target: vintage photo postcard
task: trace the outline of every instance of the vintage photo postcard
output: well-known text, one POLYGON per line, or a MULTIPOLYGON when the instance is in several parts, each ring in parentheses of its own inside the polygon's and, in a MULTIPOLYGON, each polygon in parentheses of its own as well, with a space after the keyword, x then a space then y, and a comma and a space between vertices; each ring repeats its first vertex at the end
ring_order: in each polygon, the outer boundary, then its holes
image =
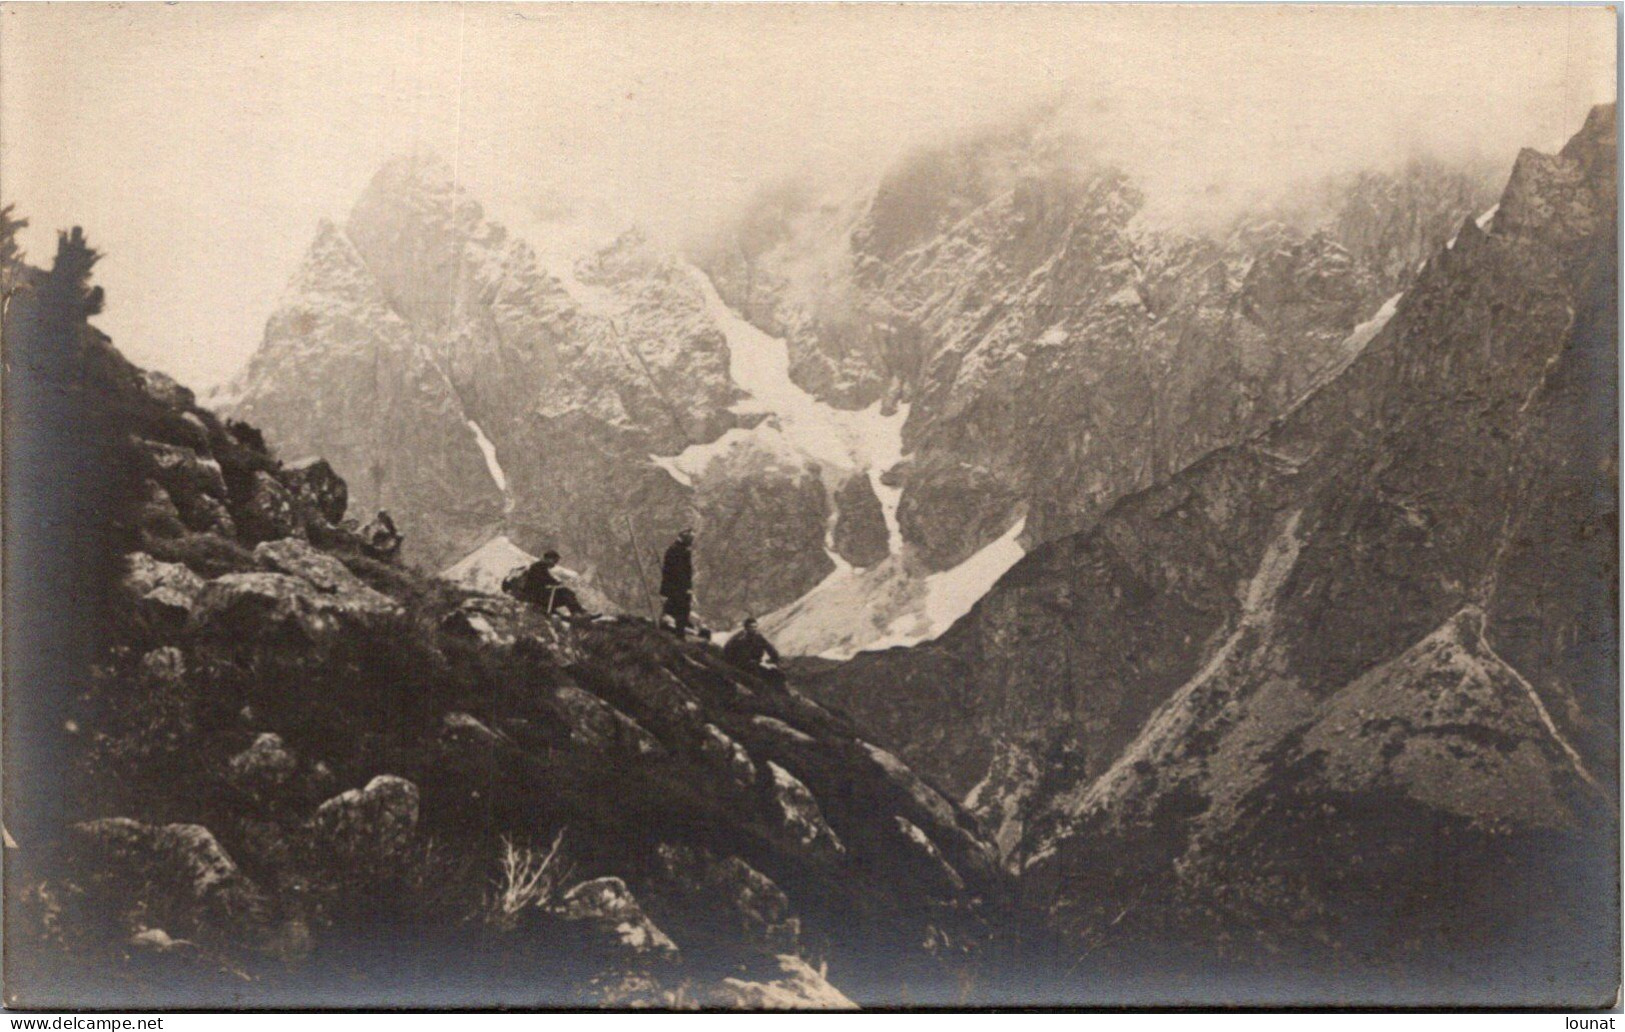
POLYGON ((1620 986, 1618 11, 1605 5, 0 4, 0 265, 4 366, 4 1005, 27 1009, 1614 1007, 1620 986))

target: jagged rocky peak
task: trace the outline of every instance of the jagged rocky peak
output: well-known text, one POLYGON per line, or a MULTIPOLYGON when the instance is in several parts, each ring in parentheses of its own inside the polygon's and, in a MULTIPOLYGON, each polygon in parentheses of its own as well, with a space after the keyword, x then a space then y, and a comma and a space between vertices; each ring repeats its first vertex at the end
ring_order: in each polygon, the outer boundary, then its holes
MULTIPOLYGON (((1573 870, 1609 867, 1617 819, 1601 772, 1617 764, 1617 682, 1595 662, 1551 645, 1608 608, 1618 567, 1615 520, 1617 471, 1609 446, 1617 341, 1617 199, 1604 143, 1612 138, 1612 108, 1599 108, 1561 155, 1521 154, 1494 213, 1441 242, 1389 313, 1334 375, 1257 432, 1108 507, 1089 530, 1038 546, 944 637, 915 649, 861 657, 822 676, 817 692, 852 712, 902 757, 974 801, 1056 927, 1086 943, 1220 942, 1243 926, 1261 947, 1406 964, 1469 943, 1528 941, 1530 929, 1560 923, 1574 935, 1533 962, 1546 977, 1591 991, 1597 973, 1575 965, 1608 949, 1588 915, 1594 891, 1573 870)), ((1592 623, 1586 650, 1615 657, 1618 643, 1592 623)))
POLYGON ((1111 502, 1257 430, 1345 363, 1371 335, 1360 331, 1415 275, 1421 261, 1493 200, 1487 181, 1474 170, 1428 162, 1321 183, 1310 201, 1243 213, 1224 231, 1209 235, 1154 222, 1144 215, 1150 199, 1130 176, 1097 160, 1067 131, 1053 104, 976 133, 921 149, 900 161, 861 202, 818 211, 788 203, 761 207, 779 214, 770 231, 743 219, 733 246, 716 246, 703 259, 724 298, 760 327, 787 339, 792 380, 819 398, 842 408, 905 403, 904 450, 912 459, 896 471, 904 539, 913 556, 932 572, 953 569, 981 553, 1025 514, 1022 542, 1026 547, 1087 527, 1111 502))

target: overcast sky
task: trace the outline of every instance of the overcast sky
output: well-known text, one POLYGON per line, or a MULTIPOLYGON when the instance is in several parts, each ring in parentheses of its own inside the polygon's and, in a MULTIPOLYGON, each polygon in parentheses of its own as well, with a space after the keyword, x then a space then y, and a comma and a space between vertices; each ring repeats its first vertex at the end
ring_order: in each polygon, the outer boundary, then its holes
POLYGON ((1279 188, 1321 171, 1391 163, 1413 153, 1472 154, 1507 163, 1522 144, 1552 150, 1577 128, 1589 105, 1614 98, 1614 16, 1601 8, 1367 8, 1018 5, 1014 7, 688 5, 660 7, 351 4, 175 6, 71 4, 0 7, 0 194, 34 222, 23 241, 35 261, 48 261, 56 229, 78 223, 107 255, 97 270, 109 302, 98 322, 134 361, 167 370, 200 389, 232 376, 258 344, 263 325, 322 215, 342 219, 376 167, 391 155, 426 146, 446 158, 477 197, 511 209, 583 201, 672 241, 730 210, 759 183, 807 168, 842 176, 869 174, 907 145, 995 118, 1064 90, 1072 119, 1103 152, 1137 172, 1169 212, 1279 188))

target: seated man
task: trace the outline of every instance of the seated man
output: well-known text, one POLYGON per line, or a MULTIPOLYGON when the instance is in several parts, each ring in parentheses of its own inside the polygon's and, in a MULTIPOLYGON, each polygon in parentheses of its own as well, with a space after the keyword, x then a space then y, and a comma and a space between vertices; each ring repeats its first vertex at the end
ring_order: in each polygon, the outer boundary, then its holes
POLYGON ((740 631, 731 637, 723 647, 723 658, 739 668, 753 672, 770 680, 781 681, 783 676, 779 666, 780 657, 776 650, 760 632, 755 618, 746 618, 740 631))
POLYGON ((503 583, 503 590, 517 599, 541 607, 545 613, 564 616, 589 618, 593 616, 581 603, 574 591, 564 584, 554 572, 560 560, 560 553, 550 549, 535 563, 510 575, 503 583))

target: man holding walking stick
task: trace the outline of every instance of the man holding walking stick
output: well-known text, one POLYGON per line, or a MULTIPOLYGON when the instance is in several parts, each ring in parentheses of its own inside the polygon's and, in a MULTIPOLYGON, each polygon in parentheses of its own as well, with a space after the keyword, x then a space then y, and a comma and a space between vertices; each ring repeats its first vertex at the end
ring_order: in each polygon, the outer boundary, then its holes
POLYGON ((664 601, 662 624, 681 638, 689 627, 693 603, 693 565, 692 546, 695 535, 693 529, 683 529, 666 552, 663 559, 660 594, 664 601))

